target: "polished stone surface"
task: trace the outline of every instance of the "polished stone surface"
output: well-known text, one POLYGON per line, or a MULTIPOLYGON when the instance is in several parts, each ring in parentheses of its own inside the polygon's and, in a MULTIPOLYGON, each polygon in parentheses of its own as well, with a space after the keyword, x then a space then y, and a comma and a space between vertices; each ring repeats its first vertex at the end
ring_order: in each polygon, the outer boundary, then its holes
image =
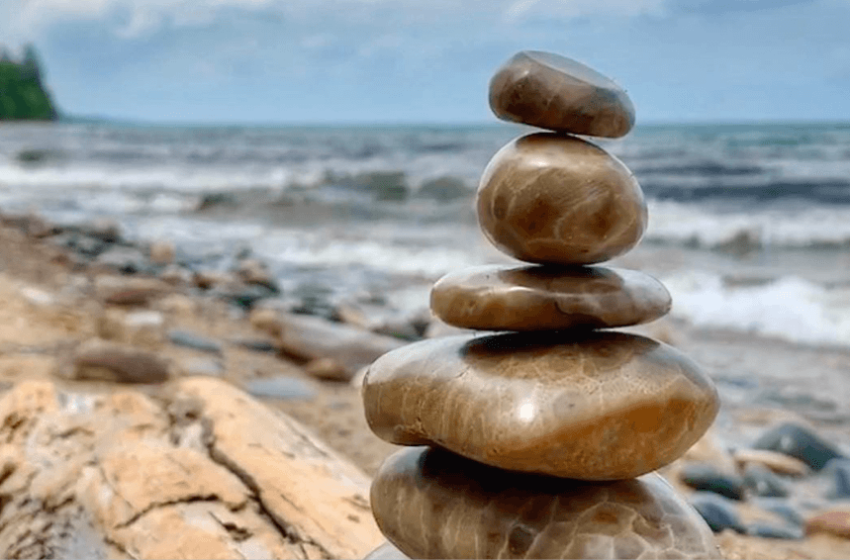
POLYGON ((440 450, 417 447, 401 450, 390 456, 380 468, 372 484, 371 501, 376 520, 383 534, 400 550, 412 558, 713 558, 720 557, 710 530, 694 509, 681 499, 663 478, 653 473, 638 479, 601 483, 593 483, 501 471, 440 450))
POLYGON ((522 136, 509 143, 494 156, 483 173, 477 194, 477 211, 481 228, 490 241, 500 250, 511 256, 530 263, 571 265, 603 262, 625 253, 638 243, 647 226, 647 209, 641 188, 628 168, 616 158, 597 146, 574 137, 543 133, 522 136))
POLYGON ((363 387, 364 410, 370 427, 383 440, 402 445, 436 445, 481 462, 506 469, 588 480, 611 480, 637 477, 676 460, 703 435, 717 414, 719 402, 715 386, 693 361, 669 346, 641 336, 607 331, 573 332, 561 331, 480 336, 460 336, 416 342, 384 355, 368 368, 363 387))
POLYGON ((603 328, 634 325, 654 321, 669 312, 672 300, 668 292, 660 282, 648 275, 636 271, 598 267, 572 267, 568 268, 531 266, 521 267, 481 266, 447 274, 435 284, 431 293, 431 310, 443 321, 457 327, 484 330, 510 330, 523 331, 563 329, 578 327, 603 328))
POLYGON ((630 131, 635 121, 635 109, 626 92, 610 79, 574 60, 550 53, 526 51, 517 54, 499 68, 490 83, 489 97, 491 109, 501 119, 561 132, 603 137, 622 137, 630 131))

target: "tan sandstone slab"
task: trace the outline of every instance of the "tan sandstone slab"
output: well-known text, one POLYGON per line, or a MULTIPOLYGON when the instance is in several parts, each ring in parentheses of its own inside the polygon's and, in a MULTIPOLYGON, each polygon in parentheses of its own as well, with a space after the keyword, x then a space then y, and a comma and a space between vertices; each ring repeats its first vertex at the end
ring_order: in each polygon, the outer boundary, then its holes
POLYGON ((447 274, 435 284, 431 293, 431 309, 440 319, 453 326, 472 329, 529 331, 563 329, 577 327, 604 328, 635 325, 655 320, 669 312, 672 301, 669 293, 661 283, 651 276, 636 271, 598 267, 572 267, 568 268, 531 266, 523 267, 481 266, 447 274))
POLYGON ((491 109, 501 119, 557 131, 584 135, 615 138, 626 135, 635 123, 635 109, 626 92, 611 80, 594 70, 574 60, 551 53, 535 51, 524 51, 517 54, 499 68, 490 83, 489 97, 491 109))
POLYGON ((632 478, 662 467, 679 457, 705 433, 717 414, 719 402, 715 386, 695 363, 675 349, 645 337, 617 332, 559 333, 520 333, 478 337, 462 336, 421 341, 384 355, 368 368, 363 387, 365 413, 371 429, 385 441, 403 445, 437 445, 478 461, 501 468, 588 480, 610 480, 632 478))
POLYGON ((578 138, 547 133, 536 133, 518 138, 509 143, 494 156, 483 173, 477 195, 477 211, 481 228, 490 241, 500 250, 511 256, 531 263, 565 265, 590 264, 606 261, 627 252, 637 244, 645 231, 648 219, 647 209, 641 188, 632 174, 622 162, 601 148, 578 138))
POLYGON ((426 448, 411 448, 396 452, 385 461, 373 481, 371 496, 376 520, 383 533, 400 551, 414 558, 720 558, 710 529, 695 510, 684 501, 661 476, 655 473, 636 479, 603 483, 593 483, 506 472, 473 462, 445 451, 426 448))

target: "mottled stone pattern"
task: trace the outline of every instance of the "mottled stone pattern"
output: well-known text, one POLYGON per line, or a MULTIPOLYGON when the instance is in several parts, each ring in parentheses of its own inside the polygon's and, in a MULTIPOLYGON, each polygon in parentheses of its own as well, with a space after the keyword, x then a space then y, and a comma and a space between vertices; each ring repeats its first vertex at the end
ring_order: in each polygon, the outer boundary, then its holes
POLYGON ((627 252, 637 244, 645 231, 648 217, 642 190, 632 174, 623 163, 597 146, 578 138, 547 133, 536 133, 518 138, 501 149, 488 164, 481 179, 477 197, 478 218, 483 232, 496 247, 511 256, 530 263, 566 265, 592 264, 605 261, 627 252))
POLYGON ((514 56, 499 69, 491 80, 489 97, 491 109, 499 118, 555 131, 584 135, 615 138, 626 135, 635 123, 635 109, 626 92, 610 79, 576 61, 550 53, 525 51, 514 56))
POLYGON ((373 482, 371 493, 374 513, 381 531, 400 551, 413 558, 720 558, 709 528, 664 479, 655 473, 636 479, 601 484, 503 472, 443 451, 424 448, 410 448, 395 453, 384 463, 373 482))
POLYGON ((715 387, 691 360, 669 346, 644 337, 617 332, 592 332, 579 335, 568 331, 474 337, 465 336, 423 341, 386 354, 369 367, 363 389, 366 416, 372 431, 388 442, 405 445, 433 444, 484 463, 502 468, 586 480, 611 480, 635 477, 664 466, 682 455, 708 428, 718 412, 719 403, 715 387))
POLYGON ((481 266, 447 274, 435 284, 431 293, 431 309, 442 320, 457 327, 493 331, 501 330, 530 331, 576 328, 605 328, 634 325, 654 321, 669 312, 672 300, 669 293, 663 285, 651 276, 635 271, 597 267, 577 267, 563 268, 532 266, 523 267, 481 266))

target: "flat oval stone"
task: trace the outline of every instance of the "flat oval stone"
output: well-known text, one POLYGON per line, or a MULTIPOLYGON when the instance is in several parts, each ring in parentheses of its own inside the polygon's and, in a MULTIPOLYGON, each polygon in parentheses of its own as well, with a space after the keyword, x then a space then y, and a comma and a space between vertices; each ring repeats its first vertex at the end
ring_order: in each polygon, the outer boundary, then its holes
POLYGON ((561 132, 593 136, 614 138, 626 135, 635 124, 635 108, 625 91, 610 79, 590 68, 574 60, 547 52, 525 51, 517 54, 498 69, 490 83, 489 96, 490 106, 495 115, 501 119, 561 132))
POLYGON ((509 143, 494 156, 483 173, 477 195, 477 209, 480 226, 487 237, 498 249, 513 257, 532 263, 563 265, 591 264, 605 261, 625 253, 637 244, 645 231, 648 219, 646 204, 639 184, 624 164, 601 148, 577 138, 546 133, 538 133, 521 137, 509 143))
POLYGON ((442 321, 457 327, 484 330, 507 330, 524 331, 564 329, 577 327, 592 328, 605 328, 634 325, 654 321, 669 312, 672 300, 669 293, 659 281, 641 272, 599 267, 574 267, 568 268, 533 266, 522 267, 482 266, 451 273, 440 279, 431 290, 431 309, 442 321))
POLYGON ((507 472, 474 462, 441 450, 417 447, 398 451, 384 462, 373 481, 370 501, 380 531, 401 551, 412 558, 720 558, 710 529, 693 508, 680 498, 662 477, 654 473, 638 479, 601 483, 594 483, 507 472))
POLYGON ((593 331, 582 333, 550 332, 448 337, 417 342, 384 355, 368 367, 363 386, 365 413, 370 427, 381 439, 400 445, 436 445, 482 463, 506 469, 588 480, 632 479, 676 460, 705 433, 718 412, 719 402, 715 386, 691 360, 673 348, 648 338, 619 332, 593 331))

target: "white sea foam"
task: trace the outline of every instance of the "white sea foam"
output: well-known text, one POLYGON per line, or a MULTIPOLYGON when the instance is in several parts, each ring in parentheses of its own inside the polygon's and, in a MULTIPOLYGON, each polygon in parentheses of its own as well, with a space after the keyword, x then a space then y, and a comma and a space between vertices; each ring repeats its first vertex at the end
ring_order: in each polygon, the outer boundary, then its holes
POLYGON ((850 206, 808 206, 804 208, 782 208, 742 209, 738 211, 714 210, 707 206, 667 201, 649 201, 650 220, 646 236, 646 240, 679 244, 687 243, 706 248, 715 248, 745 236, 749 241, 762 247, 807 247, 815 245, 850 245, 850 206))
POLYGON ((662 279, 673 297, 672 315, 686 320, 698 327, 726 329, 773 337, 804 344, 850 346, 850 288, 827 289, 817 284, 794 277, 784 277, 763 285, 751 286, 726 286, 720 276, 705 272, 682 272, 662 279))

